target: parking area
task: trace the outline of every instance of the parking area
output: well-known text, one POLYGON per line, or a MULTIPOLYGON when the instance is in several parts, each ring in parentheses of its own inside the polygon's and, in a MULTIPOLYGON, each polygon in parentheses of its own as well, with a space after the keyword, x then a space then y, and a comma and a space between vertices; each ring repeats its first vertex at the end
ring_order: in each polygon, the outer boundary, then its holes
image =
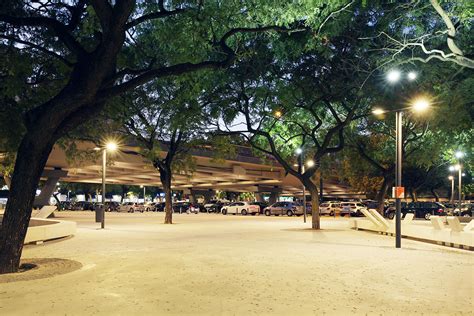
POLYGON ((174 214, 174 225, 162 225, 164 214, 159 212, 139 213, 106 213, 106 230, 97 229, 101 226, 94 222, 94 212, 56 212, 58 218, 78 222, 77 236, 64 240, 26 246, 22 258, 61 258, 81 262, 81 270, 41 280, 0 283, 0 314, 32 315, 135 314, 149 315, 154 314, 195 315, 201 314, 224 315, 248 314, 323 315, 373 314, 394 315, 406 315, 416 313, 473 315, 474 258, 471 252, 403 239, 403 249, 394 249, 394 238, 371 233, 349 230, 346 219, 322 217, 322 231, 309 230, 311 217, 305 225, 302 217, 279 217, 208 214, 174 214))

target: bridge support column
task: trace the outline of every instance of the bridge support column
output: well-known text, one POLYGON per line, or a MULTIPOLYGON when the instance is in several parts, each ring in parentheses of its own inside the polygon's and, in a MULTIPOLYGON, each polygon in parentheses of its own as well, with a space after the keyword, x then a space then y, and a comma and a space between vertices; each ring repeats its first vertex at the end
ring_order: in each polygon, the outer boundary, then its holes
POLYGON ((278 200, 280 195, 279 192, 271 192, 270 195, 269 199, 269 203, 272 204, 276 203, 278 200))
POLYGON ((264 198, 263 193, 257 193, 259 192, 255 193, 256 201, 259 202, 264 202, 264 198))
POLYGON ((67 175, 67 171, 65 171, 58 169, 60 170, 44 170, 42 176, 47 178, 46 182, 41 191, 40 195, 36 196, 33 205, 35 207, 41 207, 49 204, 50 198, 54 192, 55 189, 58 182, 61 177, 65 177, 67 175))

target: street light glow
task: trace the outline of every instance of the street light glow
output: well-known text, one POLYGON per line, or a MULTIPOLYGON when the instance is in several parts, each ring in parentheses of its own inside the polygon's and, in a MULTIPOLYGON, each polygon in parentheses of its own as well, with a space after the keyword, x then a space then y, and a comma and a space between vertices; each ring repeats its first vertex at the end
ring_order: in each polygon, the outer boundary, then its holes
POLYGON ((119 148, 118 147, 117 143, 113 141, 110 141, 106 143, 106 149, 109 151, 115 151, 119 148))
POLYGON ((410 71, 407 76, 410 81, 412 81, 416 79, 417 77, 417 73, 413 71, 410 71))
POLYGON ((449 171, 452 171, 450 172, 455 171, 455 167, 454 166, 450 166, 449 169, 449 171))
POLYGON ((307 160, 307 166, 310 168, 314 166, 315 164, 313 160, 309 160, 308 162, 307 160))
POLYGON ((299 155, 303 152, 301 148, 297 148, 295 151, 295 153, 299 155))
POLYGON ((413 111, 418 112, 422 112, 427 110, 430 106, 430 104, 428 100, 424 98, 417 98, 413 103, 412 107, 413 111))
POLYGON ((455 152, 455 157, 459 159, 464 157, 464 153, 460 151, 456 151, 458 152, 455 152))
POLYGON ((461 165, 460 164, 456 164, 455 166, 454 164, 454 170, 460 170, 461 169, 461 165))
POLYGON ((385 110, 384 110, 380 108, 376 108, 372 110, 372 114, 376 115, 380 115, 385 113, 385 110))
POLYGON ((276 116, 274 117, 280 118, 282 116, 282 112, 278 110, 276 111, 275 111, 274 115, 276 116))
POLYGON ((401 72, 399 70, 393 69, 388 72, 386 77, 388 82, 393 83, 395 83, 399 81, 401 77, 401 72))
POLYGON ((453 176, 449 176, 448 178, 449 180, 453 180, 455 178, 453 176))

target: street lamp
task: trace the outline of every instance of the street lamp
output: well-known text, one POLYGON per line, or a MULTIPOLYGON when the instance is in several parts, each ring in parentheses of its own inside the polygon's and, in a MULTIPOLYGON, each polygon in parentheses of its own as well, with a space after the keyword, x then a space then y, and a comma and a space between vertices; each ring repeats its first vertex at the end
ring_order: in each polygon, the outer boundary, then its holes
POLYGON ((401 77, 401 73, 400 71, 396 69, 393 69, 389 71, 386 76, 388 82, 391 83, 395 83, 399 81, 401 77))
MULTIPOLYGON (((396 163, 395 186, 394 190, 396 202, 396 215, 395 224, 396 248, 401 248, 401 198, 404 193, 404 189, 402 186, 402 160, 403 148, 402 150, 403 142, 402 136, 403 118, 403 111, 410 110, 417 112, 422 112, 427 110, 430 106, 429 101, 422 97, 420 97, 411 102, 411 106, 405 108, 389 111, 378 108, 372 111, 373 115, 378 115, 391 112, 395 112, 396 116, 396 163)), ((402 73, 398 70, 392 70, 387 73, 387 81, 392 84, 397 82, 402 78, 402 73)), ((407 77, 410 81, 416 79, 416 73, 409 73, 407 77)))
MULTIPOLYGON (((95 150, 102 150, 102 201, 103 207, 99 210, 98 208, 96 212, 101 212, 100 217, 101 225, 101 229, 105 229, 105 207, 106 185, 106 169, 107 155, 107 151, 114 152, 118 149, 118 145, 115 141, 109 140, 110 141, 106 141, 105 146, 102 148, 95 148, 95 150)), ((97 217, 98 213, 96 213, 96 219, 97 221, 97 217)))
MULTIPOLYGON (((303 175, 305 171, 305 167, 303 163, 304 159, 304 155, 303 150, 302 148, 297 148, 295 151, 295 152, 298 156, 298 164, 299 172, 303 175)), ((306 203, 306 192, 304 182, 303 184, 303 193, 302 191, 303 197, 303 203, 304 219, 304 223, 306 223, 307 216, 306 203)))
MULTIPOLYGON (((459 163, 453 166, 453 170, 458 171, 458 206, 459 212, 461 212, 462 194, 462 165, 459 163)), ((454 155, 459 159, 464 156, 464 154, 460 152, 458 152, 454 155)))
POLYGON ((454 197, 454 176, 449 176, 448 178, 451 182, 451 190, 450 199, 450 203, 453 203, 454 197))

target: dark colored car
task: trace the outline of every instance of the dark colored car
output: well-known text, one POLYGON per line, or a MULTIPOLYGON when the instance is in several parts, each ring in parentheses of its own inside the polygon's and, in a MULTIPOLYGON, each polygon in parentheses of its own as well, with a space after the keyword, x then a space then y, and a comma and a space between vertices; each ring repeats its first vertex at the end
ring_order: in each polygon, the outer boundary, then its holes
POLYGON ((110 202, 105 202, 106 210, 106 211, 110 212, 115 211, 113 212, 118 212, 119 210, 120 203, 112 201, 110 202))
POLYGON ((196 203, 182 202, 178 202, 173 204, 173 212, 178 213, 199 213, 199 207, 196 203))
POLYGON ((58 210, 71 210, 72 208, 72 203, 67 201, 61 201, 59 205, 58 210))
MULTIPOLYGON (((412 202, 410 203, 402 202, 401 212, 403 217, 408 213, 413 213, 415 218, 423 218, 429 220, 432 215, 443 216, 447 216, 444 205, 440 203, 436 202, 412 202)), ((385 212, 385 216, 392 220, 395 216, 396 210, 395 205, 389 207, 385 212)))
POLYGON ((207 212, 212 213, 221 213, 221 211, 222 207, 229 204, 230 203, 225 203, 221 201, 211 200, 210 202, 204 205, 204 209, 205 208, 207 212))
POLYGON ((91 212, 94 208, 94 203, 92 202, 82 201, 78 201, 80 202, 76 202, 72 205, 71 206, 71 210, 80 210, 78 211, 87 210, 91 210, 91 212))
POLYGON ((153 211, 158 212, 164 212, 165 208, 165 202, 160 202, 156 203, 154 208, 153 211))

